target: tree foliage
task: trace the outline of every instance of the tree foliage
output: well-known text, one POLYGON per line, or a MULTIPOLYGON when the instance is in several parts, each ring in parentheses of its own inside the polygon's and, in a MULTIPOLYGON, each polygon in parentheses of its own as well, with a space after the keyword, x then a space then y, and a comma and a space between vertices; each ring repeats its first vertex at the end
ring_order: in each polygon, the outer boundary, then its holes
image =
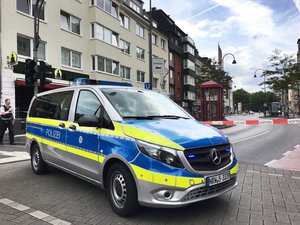
POLYGON ((282 91, 282 90, 286 91, 290 88, 295 88, 297 87, 297 83, 300 79, 300 69, 299 65, 295 63, 297 61, 296 60, 293 54, 289 55, 284 53, 280 49, 276 49, 272 51, 272 55, 268 58, 269 62, 268 68, 269 67, 270 69, 265 71, 266 81, 266 85, 268 85, 270 89, 274 90, 276 92, 282 91))
POLYGON ((268 108, 272 102, 278 102, 280 98, 275 94, 272 92, 266 92, 266 95, 264 92, 260 91, 261 92, 250 93, 246 91, 243 89, 239 89, 233 92, 233 97, 234 105, 236 105, 240 102, 243 106, 243 110, 261 111, 265 110, 263 106, 266 101, 268 105, 268 108))
POLYGON ((213 60, 212 65, 203 65, 201 68, 201 75, 198 79, 197 83, 200 84, 212 80, 222 85, 224 89, 231 89, 231 85, 230 84, 232 80, 232 77, 226 72, 222 70, 218 69, 217 62, 213 60))

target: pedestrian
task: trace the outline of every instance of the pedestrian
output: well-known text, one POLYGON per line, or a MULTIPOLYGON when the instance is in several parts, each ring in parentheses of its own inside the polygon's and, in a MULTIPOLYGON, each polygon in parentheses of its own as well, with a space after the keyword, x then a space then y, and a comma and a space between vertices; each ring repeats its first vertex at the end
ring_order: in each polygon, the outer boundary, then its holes
POLYGON ((6 130, 8 127, 9 133, 9 137, 10 143, 11 145, 15 145, 14 140, 14 119, 13 108, 12 108, 10 99, 5 99, 5 101, 4 105, 1 105, 0 112, 1 117, 0 118, 0 144, 3 144, 3 137, 6 130))

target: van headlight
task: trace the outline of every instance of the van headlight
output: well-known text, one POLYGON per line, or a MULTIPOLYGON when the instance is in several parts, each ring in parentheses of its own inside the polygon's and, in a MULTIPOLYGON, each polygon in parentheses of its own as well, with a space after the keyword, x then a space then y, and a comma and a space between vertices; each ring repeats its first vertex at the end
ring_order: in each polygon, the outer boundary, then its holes
POLYGON ((136 140, 137 146, 142 153, 152 158, 172 166, 179 168, 183 168, 183 166, 177 154, 177 151, 173 149, 161 146, 148 143, 138 140, 136 140))

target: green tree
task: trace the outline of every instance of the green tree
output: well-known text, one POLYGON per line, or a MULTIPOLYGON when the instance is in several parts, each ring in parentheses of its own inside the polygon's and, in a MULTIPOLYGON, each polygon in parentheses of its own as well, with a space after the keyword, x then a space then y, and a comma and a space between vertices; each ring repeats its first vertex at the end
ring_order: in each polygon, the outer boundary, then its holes
POLYGON ((212 80, 222 85, 224 89, 231 89, 231 85, 232 78, 227 72, 217 69, 218 68, 217 63, 216 61, 213 61, 211 66, 203 65, 201 68, 201 75, 198 80, 198 84, 201 84, 208 81, 212 80))
MULTIPOLYGON (((275 92, 284 93, 286 97, 285 102, 288 103, 288 89, 293 88, 293 89, 297 88, 298 83, 300 79, 300 70, 299 65, 295 63, 296 60, 293 54, 289 55, 284 53, 279 49, 274 49, 272 54, 269 58, 269 66, 270 70, 266 70, 265 74, 266 78, 266 85, 275 92)), ((285 111, 287 117, 289 113, 288 104, 285 104, 285 111)))

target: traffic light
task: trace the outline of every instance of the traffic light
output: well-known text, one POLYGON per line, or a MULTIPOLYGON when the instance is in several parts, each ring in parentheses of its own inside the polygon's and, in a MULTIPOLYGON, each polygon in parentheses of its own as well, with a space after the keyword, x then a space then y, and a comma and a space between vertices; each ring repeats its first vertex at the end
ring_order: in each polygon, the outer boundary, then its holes
POLYGON ((25 62, 25 78, 26 86, 33 87, 36 80, 35 75, 36 77, 36 62, 34 60, 30 59, 26 59, 25 62))
POLYGON ((40 77, 39 76, 40 80, 40 87, 44 88, 45 85, 51 83, 52 81, 46 78, 52 75, 52 65, 47 63, 43 61, 40 61, 39 71, 40 77))

